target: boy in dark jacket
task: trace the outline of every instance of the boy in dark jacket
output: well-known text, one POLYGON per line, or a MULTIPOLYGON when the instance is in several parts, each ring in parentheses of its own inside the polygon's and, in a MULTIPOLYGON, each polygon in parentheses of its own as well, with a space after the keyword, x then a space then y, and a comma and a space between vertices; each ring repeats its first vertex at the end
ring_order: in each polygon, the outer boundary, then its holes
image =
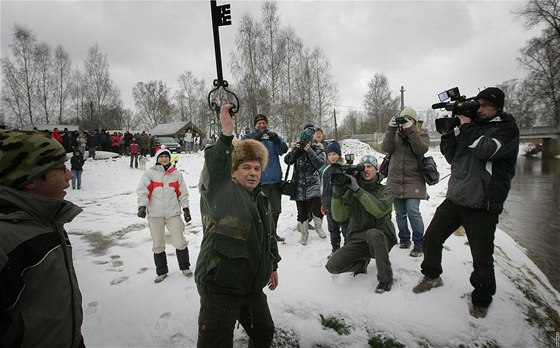
POLYGON ((278 284, 277 265, 280 260, 276 240, 274 236, 274 221, 268 198, 260 190, 259 183, 261 174, 268 162, 268 152, 262 144, 254 140, 239 141, 232 145, 235 120, 230 114, 231 104, 225 104, 220 111, 220 118, 222 133, 216 143, 205 148, 205 163, 201 176, 200 190, 201 196, 201 211, 204 235, 196 267, 195 278, 200 296, 201 306, 198 320, 199 326, 198 347, 232 347, 233 333, 236 321, 242 325, 250 338, 250 344, 259 347, 270 347, 274 333, 274 325, 263 289, 268 284, 269 290, 274 290, 278 284))
POLYGON ((64 224, 72 221, 83 209, 64 199, 72 174, 65 166, 66 151, 58 141, 37 132, 11 131, 0 131, 0 246, 0 347, 84 347, 81 329, 83 316, 81 304, 82 299, 73 265, 72 250, 68 236, 64 229, 64 224))
POLYGON ((77 187, 78 190, 81 189, 81 179, 83 171, 83 167, 85 160, 81 151, 79 150, 75 150, 70 160, 71 164, 71 171, 73 176, 72 181, 72 189, 75 189, 77 187))

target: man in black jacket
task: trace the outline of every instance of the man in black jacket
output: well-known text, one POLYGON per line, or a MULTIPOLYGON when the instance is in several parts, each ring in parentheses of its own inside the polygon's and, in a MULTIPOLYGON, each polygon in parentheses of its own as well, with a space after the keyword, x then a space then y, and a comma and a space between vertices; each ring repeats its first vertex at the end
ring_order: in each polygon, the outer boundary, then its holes
POLYGON ((474 119, 461 115, 457 116, 460 122, 458 135, 454 130, 442 133, 440 148, 442 153, 452 168, 446 198, 437 209, 424 237, 424 258, 421 268, 424 276, 412 290, 416 293, 421 293, 444 284, 441 278, 442 268, 441 264, 443 243, 459 226, 464 226, 472 253, 474 270, 471 275, 470 281, 474 289, 471 295, 472 305, 469 312, 475 317, 485 317, 496 290, 496 283, 493 264, 494 236, 499 215, 503 209, 503 204, 508 194, 515 169, 519 145, 519 131, 513 116, 503 112, 505 94, 499 88, 491 87, 483 90, 475 98, 480 104, 474 119))

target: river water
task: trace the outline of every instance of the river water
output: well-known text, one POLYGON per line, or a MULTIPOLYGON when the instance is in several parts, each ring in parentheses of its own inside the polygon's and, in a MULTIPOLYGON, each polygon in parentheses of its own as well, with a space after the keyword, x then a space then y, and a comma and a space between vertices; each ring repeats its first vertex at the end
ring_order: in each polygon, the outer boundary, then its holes
POLYGON ((533 158, 519 157, 516 170, 508 197, 504 205, 504 211, 501 215, 498 227, 507 233, 526 249, 528 255, 545 274, 556 289, 560 291, 560 274, 559 270, 560 260, 560 205, 559 201, 560 191, 560 158, 533 158))

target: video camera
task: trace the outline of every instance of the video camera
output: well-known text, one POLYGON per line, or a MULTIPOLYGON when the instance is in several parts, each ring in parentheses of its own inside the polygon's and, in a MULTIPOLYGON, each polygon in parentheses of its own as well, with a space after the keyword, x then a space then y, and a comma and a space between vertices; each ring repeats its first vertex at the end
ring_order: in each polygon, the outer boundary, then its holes
POLYGON ((456 127, 460 125, 460 122, 456 115, 463 115, 472 119, 476 118, 478 110, 480 106, 479 102, 473 97, 467 98, 461 95, 458 87, 456 87, 442 92, 438 94, 440 102, 432 105, 432 109, 444 109, 448 111, 452 111, 451 117, 446 117, 435 119, 436 129, 439 133, 446 133, 451 131, 456 127), (446 102, 449 98, 450 102, 446 102))
POLYGON ((332 185, 344 186, 349 183, 350 179, 345 175, 348 174, 352 175, 364 170, 365 166, 363 164, 359 164, 353 165, 354 158, 354 154, 346 154, 345 156, 346 164, 334 163, 331 165, 335 168, 331 177, 331 181, 332 185))

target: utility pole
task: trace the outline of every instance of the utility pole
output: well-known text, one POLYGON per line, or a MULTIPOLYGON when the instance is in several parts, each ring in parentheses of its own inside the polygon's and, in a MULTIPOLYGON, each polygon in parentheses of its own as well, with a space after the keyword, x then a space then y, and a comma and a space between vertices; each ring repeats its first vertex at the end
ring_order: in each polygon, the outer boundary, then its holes
POLYGON ((334 120, 335 136, 335 140, 338 140, 337 125, 336 113, 336 109, 334 109, 333 114, 334 120))
POLYGON ((400 93, 401 91, 401 112, 404 108, 404 93, 405 91, 404 86, 401 86, 400 93))

